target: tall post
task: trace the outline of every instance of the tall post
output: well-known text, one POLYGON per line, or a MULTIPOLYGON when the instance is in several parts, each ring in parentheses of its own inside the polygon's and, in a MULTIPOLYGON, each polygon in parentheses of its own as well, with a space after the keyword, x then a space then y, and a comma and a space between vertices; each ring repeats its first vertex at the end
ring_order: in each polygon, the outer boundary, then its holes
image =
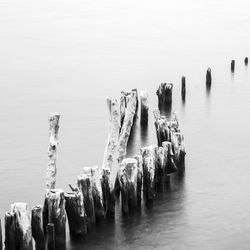
POLYGON ((212 81, 211 68, 208 68, 206 74, 206 85, 209 86, 211 85, 212 81))
POLYGON ((245 57, 244 62, 247 67, 248 64, 248 57, 245 57))
POLYGON ((57 113, 51 113, 49 117, 49 137, 48 156, 48 163, 46 173, 46 189, 55 189, 56 179, 56 174, 57 170, 56 166, 57 154, 58 138, 59 122, 60 115, 57 113))
POLYGON ((173 84, 171 83, 161 83, 156 93, 158 97, 158 105, 160 108, 164 106, 165 105, 170 105, 172 102, 172 96, 173 84))

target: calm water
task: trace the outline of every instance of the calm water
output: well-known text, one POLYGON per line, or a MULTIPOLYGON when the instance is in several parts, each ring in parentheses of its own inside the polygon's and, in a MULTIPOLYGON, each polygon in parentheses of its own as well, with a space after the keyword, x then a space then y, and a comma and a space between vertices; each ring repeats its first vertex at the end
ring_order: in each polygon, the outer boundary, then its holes
POLYGON ((136 88, 148 91, 150 95, 150 123, 147 131, 142 131, 138 123, 127 151, 131 155, 138 153, 141 146, 155 143, 156 139, 151 112, 158 105, 155 92, 159 83, 165 81, 174 81, 174 95, 173 110, 177 111, 186 146, 186 174, 184 180, 173 179, 169 190, 158 195, 153 210, 142 209, 142 214, 129 218, 122 218, 118 207, 115 222, 105 222, 81 244, 68 241, 68 248, 76 250, 87 249, 249 249, 250 208, 250 156, 249 152, 250 136, 249 124, 250 92, 250 66, 246 68, 243 62, 244 56, 250 56, 250 21, 249 12, 250 4, 248 0, 172 1, 168 0, 152 1, 100 1, 72 1, 60 0, 26 1, 0 0, 0 137, 0 175, 1 219, 13 201, 26 201, 31 206, 42 203, 43 198, 48 136, 48 113, 56 111, 61 114, 59 137, 60 142, 58 156, 58 179, 57 186, 67 190, 67 183, 74 183, 83 166, 101 165, 108 132, 108 114, 105 100, 106 96, 119 96, 119 90, 136 88), (187 94, 185 106, 180 100, 180 81, 182 74, 187 76, 187 94), (211 92, 205 90, 205 72, 208 66, 212 68, 213 80, 211 92), (236 59, 235 75, 230 74, 230 59, 236 59))

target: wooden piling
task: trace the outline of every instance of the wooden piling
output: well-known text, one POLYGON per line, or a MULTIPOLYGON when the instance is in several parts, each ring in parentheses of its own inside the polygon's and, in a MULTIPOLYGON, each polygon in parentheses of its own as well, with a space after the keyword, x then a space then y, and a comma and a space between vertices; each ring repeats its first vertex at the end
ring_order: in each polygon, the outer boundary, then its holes
POLYGON ((162 142, 170 140, 170 137, 169 124, 166 118, 166 117, 160 115, 160 114, 159 110, 154 110, 155 125, 157 138, 158 144, 158 146, 162 146, 162 142))
POLYGON ((101 183, 102 179, 102 172, 98 166, 95 166, 91 167, 91 175, 92 189, 92 193, 94 204, 95 216, 97 221, 104 219, 105 215, 103 203, 103 195, 101 183))
POLYGON ((248 57, 245 57, 244 62, 247 67, 248 64, 248 57))
POLYGON ((212 81, 211 68, 208 68, 206 74, 206 85, 209 86, 211 85, 212 81))
POLYGON ((148 111, 149 107, 148 102, 148 93, 146 91, 142 91, 140 92, 141 108, 141 117, 140 121, 141 125, 147 125, 148 123, 148 111))
POLYGON ((87 234, 87 220, 84 208, 84 201, 82 196, 78 190, 71 193, 65 193, 65 197, 66 203, 65 207, 67 215, 69 227, 70 235, 73 237, 77 237, 82 236, 87 234))
MULTIPOLYGON (((55 249, 58 250, 65 250, 66 248, 66 217, 65 202, 64 191, 60 189, 51 189, 46 193, 44 206, 43 209, 44 209, 43 214, 43 225, 47 225, 50 223, 54 224, 55 238, 55 249), (47 218, 45 217, 46 215, 47 213, 47 218)), ((47 232, 46 233, 48 236, 47 232)))
POLYGON ((159 107, 163 107, 165 105, 171 104, 172 102, 172 94, 173 84, 171 83, 161 83, 156 93, 158 97, 158 105, 159 107))
POLYGON ((29 214, 28 205, 25 203, 15 203, 11 205, 11 211, 15 216, 15 225, 16 227, 15 232, 16 242, 16 246, 19 246, 21 250, 31 250, 33 249, 32 240, 31 221, 30 212, 29 214))
POLYGON ((58 139, 59 121, 60 115, 57 113, 52 113, 49 118, 49 137, 48 156, 48 163, 46 173, 46 189, 53 189, 55 188, 56 180, 56 174, 57 170, 56 165, 56 159, 57 153, 58 139))
POLYGON ((143 188, 145 200, 146 204, 152 203, 155 195, 155 166, 156 154, 155 156, 156 147, 154 146, 150 146, 142 148, 141 147, 141 151, 143 162, 143 188))
POLYGON ((90 229, 92 224, 95 224, 96 220, 95 214, 94 203, 92 192, 93 186, 92 188, 91 177, 91 168, 87 167, 83 168, 83 174, 77 177, 77 185, 83 198, 84 202, 84 207, 87 217, 87 221, 88 229, 90 229))
POLYGON ((130 132, 133 125, 134 117, 137 110, 138 100, 137 94, 137 90, 132 90, 130 95, 128 96, 127 105, 127 106, 123 123, 123 125, 122 125, 119 137, 118 146, 118 163, 121 163, 122 161, 126 156, 127 143, 129 138, 130 132))
POLYGON ((186 93, 186 80, 185 76, 182 76, 181 83, 181 92, 182 100, 185 101, 186 93))
POLYGON ((47 235, 47 250, 54 250, 58 249, 56 247, 55 240, 56 242, 55 237, 55 230, 54 225, 53 223, 49 223, 49 225, 48 223, 46 227, 47 235))
POLYGON ((130 212, 135 210, 137 206, 137 187, 138 163, 136 159, 132 158, 125 158, 120 165, 121 169, 119 179, 121 183, 121 192, 122 206, 122 210, 123 214, 127 214, 130 212))
POLYGON ((164 175, 167 176, 171 174, 176 172, 177 170, 177 169, 174 158, 174 154, 172 148, 172 144, 173 143, 165 141, 167 142, 163 142, 162 144, 164 151, 164 168, 163 166, 164 175))
POLYGON ((32 208, 31 224, 32 234, 32 235, 35 241, 35 249, 38 250, 45 250, 45 237, 42 222, 42 206, 39 205, 32 208))
POLYGON ((235 60, 231 60, 231 72, 234 73, 235 69, 235 60))
POLYGON ((156 152, 155 157, 156 155, 155 166, 155 184, 157 188, 160 188, 162 186, 162 182, 164 174, 164 148, 162 147, 156 147, 156 152))
POLYGON ((5 215, 5 249, 8 250, 16 250, 16 227, 15 218, 15 214, 11 212, 6 212, 5 215))

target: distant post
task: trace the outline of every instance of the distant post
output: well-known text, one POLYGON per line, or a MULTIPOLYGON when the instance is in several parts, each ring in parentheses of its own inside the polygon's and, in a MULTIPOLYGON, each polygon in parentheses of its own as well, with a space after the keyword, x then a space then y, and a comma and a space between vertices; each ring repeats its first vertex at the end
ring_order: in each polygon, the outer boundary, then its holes
POLYGON ((244 61, 246 66, 248 65, 248 57, 245 57, 244 61))
POLYGON ((185 76, 182 76, 181 83, 181 90, 182 100, 185 101, 186 91, 186 80, 185 76))
POLYGON ((206 83, 207 85, 211 85, 212 81, 211 70, 211 68, 208 68, 206 74, 206 83))
POLYGON ((232 60, 231 63, 231 72, 234 73, 235 69, 235 60, 232 60))

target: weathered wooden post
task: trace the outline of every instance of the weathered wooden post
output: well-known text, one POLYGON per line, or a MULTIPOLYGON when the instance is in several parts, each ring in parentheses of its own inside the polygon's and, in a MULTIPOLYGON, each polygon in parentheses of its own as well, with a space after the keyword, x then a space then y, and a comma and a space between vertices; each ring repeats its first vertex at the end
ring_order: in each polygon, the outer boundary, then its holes
POLYGON ((174 147, 174 151, 176 166, 177 164, 178 173, 183 174, 185 170, 185 157, 186 151, 185 153, 184 139, 180 132, 173 132, 171 137, 171 141, 174 147))
POLYGON ((142 156, 141 155, 137 155, 134 157, 137 161, 137 166, 138 170, 137 177, 137 205, 140 206, 141 204, 142 197, 141 196, 142 189, 143 177, 143 168, 142 164, 143 164, 142 160, 142 156))
POLYGON ((159 107, 161 107, 165 105, 171 104, 172 102, 172 94, 173 84, 171 83, 161 83, 156 93, 158 97, 158 103, 159 107))
POLYGON ((132 90, 128 98, 128 101, 124 119, 121 129, 119 137, 118 146, 118 163, 121 163, 122 161, 126 156, 127 143, 129 138, 130 132, 133 125, 134 117, 137 109, 138 99, 137 94, 137 90, 132 90))
MULTIPOLYGON (((43 224, 44 226, 49 224, 50 223, 54 224, 55 238, 55 249, 58 250, 65 250, 66 248, 66 219, 65 202, 64 191, 60 189, 51 189, 46 193, 44 206, 43 209, 43 224)), ((46 231, 46 235, 48 235, 47 233, 46 231)))
POLYGON ((138 177, 137 179, 138 173, 138 163, 136 159, 132 158, 127 158, 122 161, 121 165, 120 174, 119 178, 121 183, 121 187, 122 211, 125 215, 126 214, 134 210, 137 206, 137 183, 138 177))
POLYGON ((10 212, 6 212, 5 215, 5 249, 8 250, 16 250, 16 228, 15 217, 14 213, 10 212))
POLYGON ((248 57, 245 57, 244 62, 247 67, 248 64, 248 57))
POLYGON ((155 170, 155 183, 156 187, 160 188, 162 186, 162 182, 164 171, 163 173, 164 165, 164 151, 163 147, 156 147, 156 151, 155 170))
POLYGON ((11 211, 14 215, 15 221, 15 233, 16 247, 17 247, 22 250, 31 250, 33 249, 32 240, 31 221, 30 214, 28 209, 28 205, 25 203, 15 203, 11 205, 11 211))
POLYGON ((185 76, 182 76, 181 83, 181 90, 182 100, 185 101, 186 91, 186 80, 185 76))
POLYGON ((95 216, 97 221, 100 220, 104 219, 105 215, 103 203, 103 195, 101 183, 102 179, 101 171, 98 166, 94 166, 92 167, 91 168, 91 173, 92 189, 92 193, 94 204, 95 216))
POLYGON ((174 154, 172 148, 172 144, 173 143, 165 141, 167 142, 163 142, 162 144, 164 151, 164 172, 165 176, 169 175, 177 171, 177 168, 174 161, 174 154))
POLYGON ((57 113, 51 113, 49 119, 49 137, 48 156, 48 163, 46 173, 46 189, 53 189, 55 188, 56 180, 56 174, 57 170, 56 165, 56 159, 58 142, 58 138, 59 122, 60 115, 57 113))
POLYGON ((92 224, 95 224, 96 220, 95 215, 94 202, 92 192, 91 174, 91 169, 89 168, 83 168, 83 174, 77 177, 77 185, 83 198, 84 202, 84 207, 87 217, 87 221, 88 229, 90 229, 92 224))
POLYGON ((141 125, 147 125, 148 123, 148 111, 149 107, 148 102, 148 93, 146 91, 142 91, 140 92, 141 108, 141 119, 140 121, 141 125))
MULTIPOLYGON (((107 99, 110 116, 110 125, 108 139, 106 148, 104 153, 104 157, 102 167, 102 180, 101 182, 103 194, 103 203, 105 215, 112 216, 114 215, 115 208, 115 204, 114 187, 116 178, 116 174, 118 170, 118 145, 120 129, 121 125, 120 110, 118 102, 116 98, 107 99)), ((124 107, 124 113, 125 111, 125 105, 124 107)))
POLYGON ((206 84, 207 86, 211 86, 212 81, 211 68, 208 68, 206 74, 206 84))
POLYGON ((82 195, 80 194, 79 190, 71 193, 65 193, 66 207, 65 205, 68 221, 70 234, 73 238, 74 237, 82 236, 87 234, 87 220, 84 208, 83 199, 82 195))
POLYGON ((154 110, 155 125, 156 131, 157 136, 158 146, 162 146, 162 142, 164 141, 168 141, 170 138, 170 133, 167 120, 166 117, 160 115, 160 114, 159 110, 154 110))
POLYGON ((235 60, 231 60, 231 72, 234 73, 235 69, 235 60))
POLYGON ((38 250, 45 250, 45 237, 42 222, 42 206, 38 205, 38 206, 33 207, 32 211, 31 222, 32 235, 35 241, 35 249, 38 250))
POLYGON ((141 151, 143 162, 143 188, 146 204, 152 203, 155 195, 155 166, 156 154, 155 156, 156 147, 154 146, 149 146, 141 149, 141 151))
POLYGON ((47 250, 56 250, 55 239, 55 230, 54 225, 53 223, 49 223, 49 225, 48 223, 46 227, 47 235, 47 250))

